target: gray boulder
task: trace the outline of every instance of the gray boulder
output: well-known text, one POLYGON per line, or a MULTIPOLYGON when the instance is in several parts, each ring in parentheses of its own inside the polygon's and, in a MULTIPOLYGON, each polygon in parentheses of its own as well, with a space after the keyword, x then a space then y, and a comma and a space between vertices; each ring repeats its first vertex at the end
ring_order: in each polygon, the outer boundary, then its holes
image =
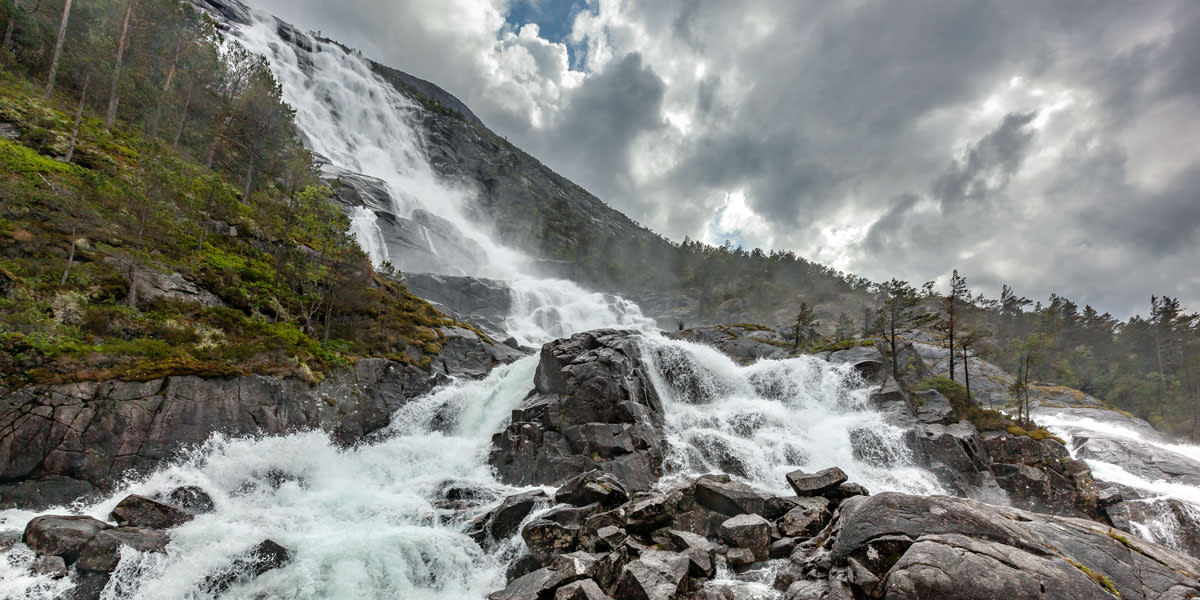
POLYGON ((764 514, 769 495, 741 482, 731 481, 726 477, 703 476, 695 482, 693 491, 696 503, 719 513, 731 516, 745 513, 758 514, 764 514))
POLYGON ((193 515, 171 505, 156 501, 146 497, 134 494, 126 497, 111 511, 110 518, 123 527, 135 527, 155 529, 168 529, 182 524, 192 519, 193 515))
POLYGON ((549 343, 542 348, 533 391, 513 412, 510 427, 494 436, 489 460, 504 481, 516 484, 559 484, 578 473, 594 469, 613 474, 632 491, 648 489, 660 476, 664 443, 661 436, 662 407, 641 358, 634 331, 597 330, 549 343))
POLYGON ((784 536, 800 538, 807 538, 816 535, 830 519, 829 500, 823 497, 805 497, 800 499, 798 505, 783 516, 779 521, 778 526, 780 534, 784 536))
POLYGON ((641 553, 641 557, 627 564, 622 570, 613 591, 614 600, 671 600, 685 588, 689 564, 688 558, 677 554, 662 551, 651 550, 641 553))
POLYGON ((814 473, 807 473, 801 470, 794 471, 787 474, 786 478, 789 484, 798 496, 815 496, 820 495, 839 486, 848 480, 848 476, 839 467, 833 467, 814 473))
POLYGON ((121 557, 121 548, 127 546, 140 552, 164 553, 168 540, 166 533, 152 529, 133 527, 119 527, 101 531, 85 544, 81 550, 76 565, 78 569, 99 572, 112 572, 117 566, 121 557))
POLYGON ((756 562, 769 559, 772 528, 770 522, 758 515, 740 515, 724 521, 720 527, 720 538, 733 547, 746 549, 751 551, 756 562))
POLYGON ((544 519, 537 519, 527 524, 522 530, 521 535, 533 557, 544 564, 560 554, 568 552, 574 548, 578 542, 580 527, 575 525, 567 525, 544 519))
POLYGON ((531 513, 538 504, 547 501, 547 495, 542 490, 535 490, 506 497, 497 508, 483 515, 476 520, 469 534, 477 543, 484 544, 487 539, 496 541, 508 538, 514 534, 522 521, 531 513))
POLYGON ((629 497, 624 485, 619 479, 612 475, 598 469, 594 469, 571 478, 555 492, 555 502, 566 503, 581 506, 597 503, 609 508, 615 507, 627 501, 629 497))
POLYGON ((209 575, 202 584, 203 591, 213 596, 219 596, 238 581, 248 581, 271 570, 283 567, 291 561, 291 552, 287 549, 272 540, 264 540, 248 550, 229 564, 216 572, 209 575))
POLYGON ((111 525, 88 516, 61 516, 47 515, 33 518, 27 525, 21 540, 38 555, 47 555, 60 556, 69 564, 75 562, 82 547, 98 533, 111 528, 111 525))
POLYGON ((554 600, 614 600, 602 591, 595 581, 591 579, 585 579, 565 585, 557 589, 555 593, 554 600))

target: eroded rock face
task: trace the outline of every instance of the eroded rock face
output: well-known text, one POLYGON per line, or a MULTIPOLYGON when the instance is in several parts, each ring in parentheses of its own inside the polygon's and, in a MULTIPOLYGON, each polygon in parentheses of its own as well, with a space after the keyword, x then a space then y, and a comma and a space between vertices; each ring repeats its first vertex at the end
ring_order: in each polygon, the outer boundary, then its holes
POLYGON ((516 484, 557 484, 576 474, 594 469, 615 475, 632 491, 649 488, 661 474, 663 440, 661 436, 662 406, 642 362, 634 331, 597 330, 549 343, 542 348, 533 392, 514 410, 510 426, 493 437, 493 447, 489 460, 505 481, 516 484))
POLYGON ((256 375, 224 379, 178 376, 142 382, 86 382, 66 385, 32 386, 10 391, 0 389, 0 497, 0 502, 9 507, 38 508, 53 503, 64 503, 97 489, 105 490, 129 469, 137 471, 153 468, 185 446, 201 443, 218 430, 234 435, 285 433, 298 430, 323 429, 341 443, 352 443, 387 425, 393 412, 411 399, 426 393, 445 378, 438 372, 473 376, 495 364, 493 355, 463 349, 487 345, 472 334, 473 344, 463 334, 448 341, 445 356, 439 358, 433 374, 409 365, 383 359, 361 359, 354 367, 338 371, 315 386, 294 378, 283 379, 256 375))
POLYGON ((177 507, 138 495, 130 495, 121 501, 112 511, 110 518, 123 527, 139 527, 159 529, 171 528, 182 524, 192 519, 193 515, 188 513, 177 507))
POLYGON ((684 330, 670 333, 668 337, 712 346, 736 361, 745 364, 761 359, 773 359, 785 357, 790 349, 778 334, 768 329, 741 325, 719 325, 684 330))
POLYGON ((1200 561, 1149 543, 1139 541, 1090 520, 1037 514, 1012 508, 1002 508, 967 499, 939 496, 928 497, 888 493, 850 499, 843 504, 827 538, 818 548, 798 548, 776 582, 778 590, 843 586, 856 595, 890 599, 940 598, 950 600, 1000 597, 1111 598, 1116 591, 1123 598, 1185 598, 1200 593, 1200 583, 1191 573, 1200 572, 1200 561))
POLYGON ((119 527, 100 531, 81 548, 76 566, 83 571, 111 572, 117 567, 121 557, 121 548, 127 546, 141 552, 164 553, 169 538, 165 533, 153 529, 134 527, 119 527))

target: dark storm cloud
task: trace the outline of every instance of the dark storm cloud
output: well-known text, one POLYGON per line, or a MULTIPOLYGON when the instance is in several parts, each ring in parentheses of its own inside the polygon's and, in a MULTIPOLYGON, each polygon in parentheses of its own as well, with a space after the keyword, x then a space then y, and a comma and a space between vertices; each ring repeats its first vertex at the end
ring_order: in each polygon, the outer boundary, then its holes
POLYGON ((1149 289, 1178 296, 1200 310, 1200 281, 1177 274, 1193 271, 1200 244, 1197 234, 1200 149, 1200 4, 1191 0, 1133 3, 1118 0, 867 1, 850 3, 809 0, 663 0, 641 3, 586 3, 567 42, 588 69, 574 80, 555 70, 554 49, 530 47, 527 60, 501 55, 503 37, 523 24, 503 22, 504 0, 350 0, 335 7, 319 0, 261 0, 304 26, 322 29, 455 92, 493 128, 634 218, 676 239, 706 232, 726 195, 739 190, 769 230, 746 236, 747 242, 797 250, 874 279, 929 280, 959 266, 992 296, 1002 282, 1041 299, 1055 291, 1119 314, 1137 310, 1149 289), (822 232, 830 225, 861 228, 859 237, 830 244, 822 232))
POLYGON ((986 201, 992 195, 1004 190, 1010 179, 1019 169, 1033 139, 1033 134, 1027 127, 1036 116, 1036 111, 1024 114, 1008 114, 997 130, 991 133, 972 146, 963 160, 954 162, 932 185, 932 195, 940 201, 942 213, 950 213, 964 203, 986 201))

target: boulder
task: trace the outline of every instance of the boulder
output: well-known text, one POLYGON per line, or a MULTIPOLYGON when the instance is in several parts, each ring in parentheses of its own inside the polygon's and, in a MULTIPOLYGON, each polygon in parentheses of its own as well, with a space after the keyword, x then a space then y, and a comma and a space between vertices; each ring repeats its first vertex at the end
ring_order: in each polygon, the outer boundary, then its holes
POLYGON ((1188 573, 1200 573, 1200 560, 1137 539, 1090 520, 1036 513, 947 496, 912 496, 889 492, 868 497, 858 496, 845 500, 832 526, 829 541, 801 556, 793 555, 790 564, 779 572, 775 587, 786 590, 798 581, 824 578, 831 587, 841 581, 850 586, 855 596, 895 599, 936 598, 950 600, 989 598, 1126 598, 1184 598, 1200 594, 1200 581, 1188 573))
POLYGON ((182 509, 187 512, 195 515, 208 513, 215 510, 215 504, 209 493, 197 486, 182 486, 174 489, 166 495, 167 502, 182 509))
POLYGON ((231 586, 240 581, 247 581, 271 570, 282 567, 291 561, 291 552, 272 540, 268 539, 255 545, 241 556, 233 560, 230 564, 205 578, 201 588, 210 596, 219 596, 231 586))
POLYGON ((556 522, 543 519, 537 519, 527 524, 522 530, 521 534, 530 552, 535 558, 543 563, 547 563, 557 555, 571 551, 578 542, 580 526, 564 525, 556 522))
POLYGON ((784 536, 800 538, 807 538, 816 535, 830 519, 829 500, 823 497, 803 497, 798 505, 783 516, 779 521, 778 526, 780 534, 784 536))
POLYGON ((144 496, 134 494, 126 497, 111 511, 110 518, 123 527, 135 527, 155 529, 168 529, 182 524, 192 519, 193 515, 184 511, 177 507, 150 499, 144 496))
POLYGON ((88 516, 58 516, 49 515, 36 517, 27 524, 21 540, 38 555, 61 556, 68 565, 76 561, 83 546, 98 533, 111 528, 111 525, 88 516))
POLYGON ((916 407, 916 415, 919 422, 930 424, 942 424, 946 425, 957 422, 959 419, 954 408, 946 397, 935 390, 925 390, 913 393, 913 401, 916 407))
POLYGON ((748 549, 753 553, 756 561, 762 561, 768 559, 771 540, 771 524, 761 516, 748 514, 734 517, 727 520, 720 525, 720 538, 733 547, 748 549))
POLYGON ((693 493, 697 504, 722 514, 730 516, 749 513, 761 515, 765 513, 769 495, 743 483, 705 476, 696 481, 693 493))
POLYGON ((584 524, 588 518, 600 512, 603 509, 599 503, 595 503, 585 506, 558 505, 540 514, 537 518, 549 520, 565 525, 580 526, 584 524))
POLYGON ((37 556, 30 567, 32 572, 39 575, 45 575, 55 579, 60 579, 68 575, 68 569, 65 561, 62 557, 53 555, 42 555, 37 556))
POLYGON ((483 515, 476 520, 469 534, 477 543, 483 544, 487 540, 503 540, 513 535, 521 523, 533 510, 540 503, 547 499, 545 492, 540 490, 535 490, 506 497, 497 508, 483 515))
POLYGON ((602 591, 595 581, 591 579, 583 579, 560 587, 555 592, 554 600, 614 600, 602 591))
POLYGON ((654 550, 647 550, 637 559, 625 565, 621 571, 613 591, 614 600, 671 600, 685 588, 689 564, 688 558, 678 554, 654 550))
POLYGON ((835 351, 830 354, 827 359, 830 363, 841 364, 851 364, 857 375, 868 385, 880 385, 885 382, 890 374, 890 366, 882 352, 876 346, 861 346, 854 348, 835 351))
POLYGON ((737 572, 741 572, 745 570, 755 563, 759 561, 754 552, 747 548, 730 548, 726 554, 726 561, 730 568, 737 572))
POLYGON ((712 578, 715 572, 715 555, 718 547, 704 537, 690 532, 676 530, 667 532, 674 548, 680 553, 688 557, 689 561, 689 574, 694 578, 712 578))
POLYGON ((541 568, 512 580, 503 590, 492 593, 488 596, 489 600, 535 600, 549 597, 557 587, 565 583, 566 577, 561 573, 549 568, 541 568))
POLYGON ((681 491, 675 490, 667 493, 649 494, 633 500, 625 507, 626 513, 626 528, 631 531, 641 533, 647 533, 669 522, 678 513, 685 501, 685 497, 681 491))
POLYGON ((168 540, 166 533, 152 529, 133 527, 120 527, 101 531, 85 544, 81 550, 76 565, 78 569, 99 572, 112 572, 120 561, 122 547, 127 546, 140 552, 164 553, 168 540))
POLYGON ((641 357, 637 339, 640 334, 630 331, 596 330, 548 343, 542 348, 533 391, 513 412, 510 426, 495 435, 489 460, 504 481, 518 485, 559 484, 581 472, 596 469, 615 475, 629 491, 649 489, 661 474, 664 442, 661 435, 662 406, 641 357))
POLYGON ((848 480, 848 476, 839 467, 832 467, 812 474, 799 470, 788 473, 786 477, 789 484, 798 496, 818 496, 841 485, 848 480))
POLYGON ((629 496, 623 483, 613 475, 598 469, 594 469, 570 478, 555 493, 555 502, 581 506, 598 503, 607 508, 619 506, 628 500, 629 496))

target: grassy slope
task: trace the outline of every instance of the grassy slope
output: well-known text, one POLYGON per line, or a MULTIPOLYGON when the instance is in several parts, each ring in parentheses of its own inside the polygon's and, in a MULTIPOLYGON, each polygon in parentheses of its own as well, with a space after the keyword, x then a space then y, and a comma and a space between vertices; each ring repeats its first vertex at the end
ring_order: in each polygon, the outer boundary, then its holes
POLYGON ((320 190, 310 190, 302 211, 288 205, 282 191, 271 188, 242 203, 237 188, 207 169, 129 130, 106 131, 99 121, 85 117, 73 165, 61 162, 74 119, 70 99, 41 100, 36 85, 0 68, 0 123, 15 124, 22 133, 19 140, 0 139, 0 375, 11 384, 108 378, 145 379, 170 374, 229 375, 255 373, 321 378, 321 372, 367 355, 386 356, 425 366, 440 349, 438 328, 455 323, 393 281, 373 274, 363 254, 342 235, 329 236, 323 227, 344 227, 344 217, 320 190), (131 266, 136 270, 178 273, 219 297, 226 306, 159 300, 127 306, 131 266), (326 342, 323 308, 313 309, 329 289, 335 299, 326 342), (64 285, 60 286, 75 230, 75 262, 64 285), (237 236, 228 235, 230 224, 238 229, 237 236))

